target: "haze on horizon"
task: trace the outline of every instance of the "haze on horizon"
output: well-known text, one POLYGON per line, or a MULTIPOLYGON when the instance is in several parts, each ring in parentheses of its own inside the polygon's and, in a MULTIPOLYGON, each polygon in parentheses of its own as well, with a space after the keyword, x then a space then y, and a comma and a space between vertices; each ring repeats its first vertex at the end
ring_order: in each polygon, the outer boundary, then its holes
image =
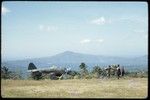
POLYGON ((1 29, 2 43, 1 48, 2 60, 12 60, 34 58, 52 56, 66 51, 70 51, 80 53, 91 54, 95 55, 118 56, 139 56, 148 55, 148 4, 145 2, 48 2, 44 1, 44 2, 10 1, 2 2, 2 10, 1 14, 2 18, 1 29))

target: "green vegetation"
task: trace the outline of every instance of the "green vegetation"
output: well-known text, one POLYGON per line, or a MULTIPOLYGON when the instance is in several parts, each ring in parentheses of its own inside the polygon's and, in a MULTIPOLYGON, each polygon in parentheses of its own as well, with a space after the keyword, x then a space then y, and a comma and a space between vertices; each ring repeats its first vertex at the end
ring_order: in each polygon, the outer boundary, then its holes
MULTIPOLYGON (((62 80, 71 79, 90 79, 97 78, 95 79, 103 78, 107 78, 109 76, 111 78, 117 78, 116 71, 116 65, 111 65, 111 69, 112 68, 108 74, 108 70, 105 69, 99 66, 94 66, 92 70, 93 71, 88 71, 88 69, 86 68, 88 68, 86 64, 82 62, 79 66, 80 70, 81 71, 77 71, 71 70, 66 73, 68 74, 63 74, 63 75, 59 77, 56 76, 53 78, 62 80)), ((23 79, 23 78, 20 72, 18 71, 19 72, 15 71, 17 72, 10 71, 7 67, 3 66, 2 68, 1 66, 1 78, 4 79, 23 79)), ((125 70, 125 77, 142 78, 146 78, 148 77, 148 73, 147 71, 143 71, 139 70, 130 72, 131 71, 125 70)), ((30 76, 28 76, 28 79, 40 80, 40 79, 44 80, 42 79, 50 79, 50 74, 44 74, 39 71, 35 71, 37 72, 32 72, 30 76)), ((36 67, 33 63, 30 63, 29 66, 30 66, 30 70, 33 69, 37 68, 36 67)), ((64 70, 66 69, 65 67, 64 70)))
POLYGON ((81 78, 88 78, 89 74, 87 69, 87 65, 85 63, 81 63, 80 67, 79 65, 80 69, 80 72, 81 78))
POLYGON ((102 74, 103 71, 102 70, 99 66, 94 66, 96 67, 93 67, 92 73, 94 78, 99 78, 102 74))
POLYGON ((22 79, 21 73, 12 71, 10 71, 7 67, 3 66, 2 68, 1 66, 1 79, 22 79))
POLYGON ((147 78, 148 76, 148 72, 146 71, 137 71, 131 72, 127 71, 126 74, 126 76, 136 78, 147 78))

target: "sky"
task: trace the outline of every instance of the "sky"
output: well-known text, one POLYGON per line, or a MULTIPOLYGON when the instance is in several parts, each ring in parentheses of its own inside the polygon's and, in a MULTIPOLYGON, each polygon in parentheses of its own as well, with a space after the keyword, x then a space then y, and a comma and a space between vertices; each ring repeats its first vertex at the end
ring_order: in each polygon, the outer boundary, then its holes
POLYGON ((33 58, 45 57, 50 56, 67 51, 98 55, 115 56, 140 56, 148 54, 148 6, 147 2, 80 2, 55 2, 39 1, 35 2, 23 1, 6 1, 2 2, 1 21, 1 46, 2 60, 15 60, 33 58))

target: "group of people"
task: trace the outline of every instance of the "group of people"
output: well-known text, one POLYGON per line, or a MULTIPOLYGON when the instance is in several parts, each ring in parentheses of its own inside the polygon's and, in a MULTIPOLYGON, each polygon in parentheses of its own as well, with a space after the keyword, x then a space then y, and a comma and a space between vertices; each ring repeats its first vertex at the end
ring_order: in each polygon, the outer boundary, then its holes
POLYGON ((118 79, 122 76, 123 77, 125 73, 124 67, 121 67, 121 69, 119 64, 115 67, 117 68, 114 68, 109 65, 109 67, 105 69, 109 72, 107 72, 108 77, 110 77, 111 69, 115 71, 118 79))

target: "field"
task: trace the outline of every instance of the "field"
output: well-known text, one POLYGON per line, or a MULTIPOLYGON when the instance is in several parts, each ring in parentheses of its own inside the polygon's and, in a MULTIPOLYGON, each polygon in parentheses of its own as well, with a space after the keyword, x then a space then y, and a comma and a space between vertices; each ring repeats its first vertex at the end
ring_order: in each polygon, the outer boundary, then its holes
POLYGON ((38 81, 32 80, 1 80, 1 96, 4 98, 146 98, 148 94, 148 79, 146 78, 126 78, 124 79, 87 79, 89 80, 85 79, 79 80, 81 79, 63 80, 42 80, 38 81))

